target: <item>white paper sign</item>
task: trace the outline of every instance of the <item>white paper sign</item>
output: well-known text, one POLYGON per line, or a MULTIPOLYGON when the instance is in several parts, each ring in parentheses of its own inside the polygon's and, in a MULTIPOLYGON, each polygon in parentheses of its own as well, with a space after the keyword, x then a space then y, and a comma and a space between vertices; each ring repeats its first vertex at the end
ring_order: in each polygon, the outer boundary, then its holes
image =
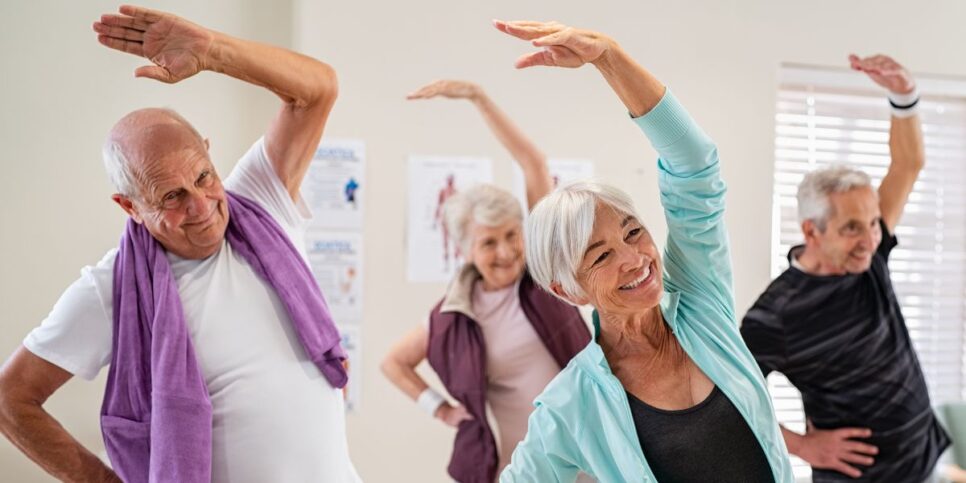
POLYGON ((361 321, 363 302, 363 253, 362 234, 356 232, 322 231, 312 230, 306 236, 307 244, 306 249, 313 274, 337 323, 361 321))
POLYGON ((412 282, 448 282, 463 264, 462 254, 445 227, 442 206, 453 195, 475 184, 492 182, 492 163, 488 158, 468 157, 410 156, 408 166, 408 227, 407 232, 408 280, 412 282))
POLYGON ((365 194, 365 144, 358 140, 323 140, 316 150, 310 167, 302 186, 302 195, 314 215, 310 226, 317 228, 339 228, 362 229, 365 194))

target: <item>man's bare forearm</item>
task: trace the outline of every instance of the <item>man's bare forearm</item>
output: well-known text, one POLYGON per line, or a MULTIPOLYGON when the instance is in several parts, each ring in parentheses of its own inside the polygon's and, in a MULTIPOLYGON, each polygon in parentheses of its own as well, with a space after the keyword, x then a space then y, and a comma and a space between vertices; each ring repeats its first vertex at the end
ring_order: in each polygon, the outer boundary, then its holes
POLYGON ((317 103, 333 103, 336 97, 338 86, 334 69, 330 66, 316 59, 282 48, 247 40, 241 39, 213 31, 214 36, 206 65, 207 70, 221 73, 269 89, 289 104, 302 108, 311 106, 317 103))
POLYGON ((916 174, 925 166, 925 152, 920 120, 918 114, 909 117, 901 118, 893 116, 891 120, 889 146, 891 161, 891 165, 898 169, 906 170, 916 174))
POLYGON ((0 430, 18 449, 52 476, 63 481, 121 481, 115 474, 94 455, 75 439, 38 403, 3 401, 0 411, 0 430))
POLYGON ((57 420, 44 410, 43 405, 50 396, 72 377, 71 373, 35 355, 22 345, 0 369, 0 430, 14 445, 51 475, 63 481, 121 481, 98 458, 85 448, 64 429, 57 420))

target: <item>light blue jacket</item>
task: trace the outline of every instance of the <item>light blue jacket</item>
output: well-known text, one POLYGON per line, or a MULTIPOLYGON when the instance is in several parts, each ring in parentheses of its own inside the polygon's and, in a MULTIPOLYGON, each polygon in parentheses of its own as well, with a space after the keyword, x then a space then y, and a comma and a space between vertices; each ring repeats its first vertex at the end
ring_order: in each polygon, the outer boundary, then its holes
MULTIPOLYGON (((665 294, 661 302, 661 312, 686 353, 734 404, 760 442, 777 483, 792 483, 794 479, 789 458, 761 371, 739 334, 733 299, 732 274, 727 234, 723 220, 725 185, 720 176, 717 149, 669 90, 656 107, 636 121, 658 152, 659 185, 668 227, 668 237, 663 257, 665 294)), ((580 470, 604 482, 656 482, 642 450, 623 386, 612 373, 601 347, 596 343, 599 327, 595 313, 596 338, 559 373, 536 400, 525 440, 516 447, 510 464, 501 475, 500 482, 571 482, 580 470)))

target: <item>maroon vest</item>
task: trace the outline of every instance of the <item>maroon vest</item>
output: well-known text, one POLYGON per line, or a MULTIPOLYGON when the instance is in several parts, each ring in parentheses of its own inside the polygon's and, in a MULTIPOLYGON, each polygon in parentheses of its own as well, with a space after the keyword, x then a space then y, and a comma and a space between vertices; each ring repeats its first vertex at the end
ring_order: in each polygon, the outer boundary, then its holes
MULTIPOLYGON (((486 347, 481 329, 471 317, 458 311, 440 311, 444 301, 440 301, 430 314, 430 331, 427 360, 450 394, 463 405, 474 418, 460 423, 455 439, 453 451, 448 468, 448 474, 460 483, 493 483, 497 475, 498 458, 496 442, 487 420, 486 407, 487 376, 486 371, 486 347)), ((590 333, 577 308, 565 303, 538 287, 526 271, 519 285, 520 306, 544 345, 561 368, 591 341, 590 333)))

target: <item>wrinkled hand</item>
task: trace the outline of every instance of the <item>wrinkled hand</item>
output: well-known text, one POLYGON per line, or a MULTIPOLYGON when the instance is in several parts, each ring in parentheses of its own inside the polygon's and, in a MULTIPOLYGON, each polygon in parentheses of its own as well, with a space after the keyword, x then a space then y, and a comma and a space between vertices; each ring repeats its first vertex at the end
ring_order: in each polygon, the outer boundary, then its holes
POLYGON ((900 64, 887 55, 877 55, 861 58, 852 53, 849 57, 851 69, 866 73, 871 79, 879 85, 894 93, 901 94, 912 92, 915 87, 915 82, 910 73, 900 64))
POLYGON ((467 420, 472 420, 473 418, 463 406, 453 406, 448 403, 442 403, 433 416, 441 420, 448 425, 454 427, 458 427, 461 422, 467 420))
POLYGON ((852 438, 868 438, 871 434, 871 430, 863 428, 840 428, 832 430, 822 430, 816 429, 809 423, 808 430, 802 439, 798 456, 816 468, 829 469, 842 473, 853 478, 861 477, 861 471, 853 465, 870 466, 875 462, 872 456, 878 454, 878 448, 872 445, 853 440, 852 438))
POLYGON ((454 80, 437 80, 407 95, 407 100, 428 99, 440 96, 453 99, 467 99, 472 100, 477 98, 482 93, 482 89, 477 85, 468 81, 454 80))
POLYGON ((98 33, 98 42, 110 48, 146 58, 156 65, 139 67, 135 71, 135 77, 146 77, 168 83, 175 83, 192 76, 208 67, 209 54, 214 40, 214 34, 207 29, 174 15, 135 6, 124 5, 119 8, 120 14, 103 14, 101 19, 93 24, 94 31, 98 33))
POLYGON ((574 68, 600 60, 614 43, 610 38, 600 33, 568 27, 557 22, 519 21, 504 21, 494 20, 494 26, 500 31, 523 40, 530 40, 534 46, 543 47, 541 51, 523 55, 516 60, 515 67, 522 68, 537 66, 550 66, 574 68))

